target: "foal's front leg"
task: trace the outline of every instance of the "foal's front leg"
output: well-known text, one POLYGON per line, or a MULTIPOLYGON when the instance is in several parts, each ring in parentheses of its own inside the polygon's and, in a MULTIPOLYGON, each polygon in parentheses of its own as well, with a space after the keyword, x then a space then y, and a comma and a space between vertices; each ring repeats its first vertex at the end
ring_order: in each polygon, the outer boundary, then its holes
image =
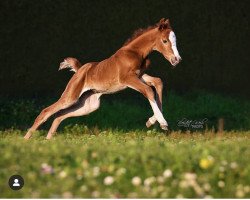
POLYGON ((133 89, 138 91, 144 95, 149 101, 155 116, 156 120, 160 123, 160 127, 164 130, 168 130, 168 124, 166 120, 165 120, 161 111, 158 106, 154 96, 154 93, 151 87, 142 82, 136 75, 133 75, 128 77, 123 81, 127 86, 133 89))
MULTIPOLYGON (((146 74, 144 74, 141 78, 147 85, 152 86, 155 88, 156 92, 156 98, 157 104, 161 112, 162 112, 162 96, 163 84, 161 79, 159 78, 150 76, 146 74)), ((148 128, 156 123, 156 121, 157 121, 155 116, 153 115, 154 116, 150 117, 146 123, 146 125, 148 128)))

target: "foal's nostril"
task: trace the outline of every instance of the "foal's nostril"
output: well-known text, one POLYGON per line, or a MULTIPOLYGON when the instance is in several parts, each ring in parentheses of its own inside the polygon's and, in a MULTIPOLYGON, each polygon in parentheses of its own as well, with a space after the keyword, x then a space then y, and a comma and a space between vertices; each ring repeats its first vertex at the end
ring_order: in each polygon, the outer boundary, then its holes
POLYGON ((171 63, 173 64, 178 62, 178 58, 175 56, 171 58, 171 63))

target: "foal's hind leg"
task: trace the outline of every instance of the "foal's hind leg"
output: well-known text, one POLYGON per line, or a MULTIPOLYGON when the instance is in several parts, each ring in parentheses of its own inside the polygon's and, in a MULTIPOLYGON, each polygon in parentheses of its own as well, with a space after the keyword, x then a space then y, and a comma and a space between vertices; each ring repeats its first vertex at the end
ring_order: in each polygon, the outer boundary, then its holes
POLYGON ((29 139, 34 131, 42 124, 52 115, 59 111, 59 110, 64 109, 74 104, 77 100, 76 98, 74 99, 66 99, 62 98, 64 99, 59 99, 57 102, 46 108, 42 110, 42 111, 35 120, 35 121, 31 128, 29 129, 24 138, 27 139, 29 139))
POLYGON ((47 139, 51 139, 61 122, 65 119, 70 117, 74 117, 86 115, 98 109, 100 105, 100 98, 101 94, 99 93, 95 93, 91 91, 87 91, 89 92, 84 93, 76 104, 74 105, 73 106, 61 111, 53 122, 51 127, 46 138, 47 139))
MULTIPOLYGON (((162 113, 162 96, 163 84, 161 79, 159 78, 150 76, 146 74, 144 74, 141 78, 147 85, 152 86, 155 88, 156 92, 156 101, 159 108, 162 113)), ((157 120, 154 114, 152 117, 150 117, 146 123, 146 125, 148 128, 156 123, 157 120)))

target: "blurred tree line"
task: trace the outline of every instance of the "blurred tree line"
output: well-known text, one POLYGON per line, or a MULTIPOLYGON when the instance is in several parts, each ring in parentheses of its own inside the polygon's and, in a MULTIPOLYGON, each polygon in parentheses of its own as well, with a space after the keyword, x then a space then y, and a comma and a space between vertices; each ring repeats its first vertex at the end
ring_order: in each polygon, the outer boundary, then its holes
POLYGON ((41 1, 19 0, 0 0, 0 7, 0 91, 0 96, 19 97, 32 97, 59 96, 73 73, 66 71, 57 72, 60 62, 66 57, 70 56, 78 58, 83 63, 94 61, 99 61, 112 55, 116 50, 120 48, 136 29, 146 27, 157 22, 163 17, 168 17, 177 36, 177 46, 184 61, 172 70, 169 63, 162 56, 157 53, 151 55, 152 66, 149 73, 163 78, 166 88, 185 93, 194 89, 199 89, 231 95, 250 97, 249 82, 250 73, 249 52, 249 1, 245 0, 238 1, 234 0, 221 1, 213 0, 191 0, 187 1, 181 0, 140 0, 136 1, 128 0, 119 1, 115 0, 93 0, 89 1, 81 0, 45 0, 41 1))

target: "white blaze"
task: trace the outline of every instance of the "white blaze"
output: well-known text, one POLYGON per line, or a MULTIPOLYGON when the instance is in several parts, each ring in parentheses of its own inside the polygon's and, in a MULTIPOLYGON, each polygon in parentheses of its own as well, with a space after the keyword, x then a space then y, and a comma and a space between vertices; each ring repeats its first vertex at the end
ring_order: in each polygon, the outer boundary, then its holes
POLYGON ((169 39, 171 43, 173 52, 174 52, 174 54, 179 60, 181 58, 177 49, 176 41, 176 37, 174 32, 172 30, 169 35, 169 39))

